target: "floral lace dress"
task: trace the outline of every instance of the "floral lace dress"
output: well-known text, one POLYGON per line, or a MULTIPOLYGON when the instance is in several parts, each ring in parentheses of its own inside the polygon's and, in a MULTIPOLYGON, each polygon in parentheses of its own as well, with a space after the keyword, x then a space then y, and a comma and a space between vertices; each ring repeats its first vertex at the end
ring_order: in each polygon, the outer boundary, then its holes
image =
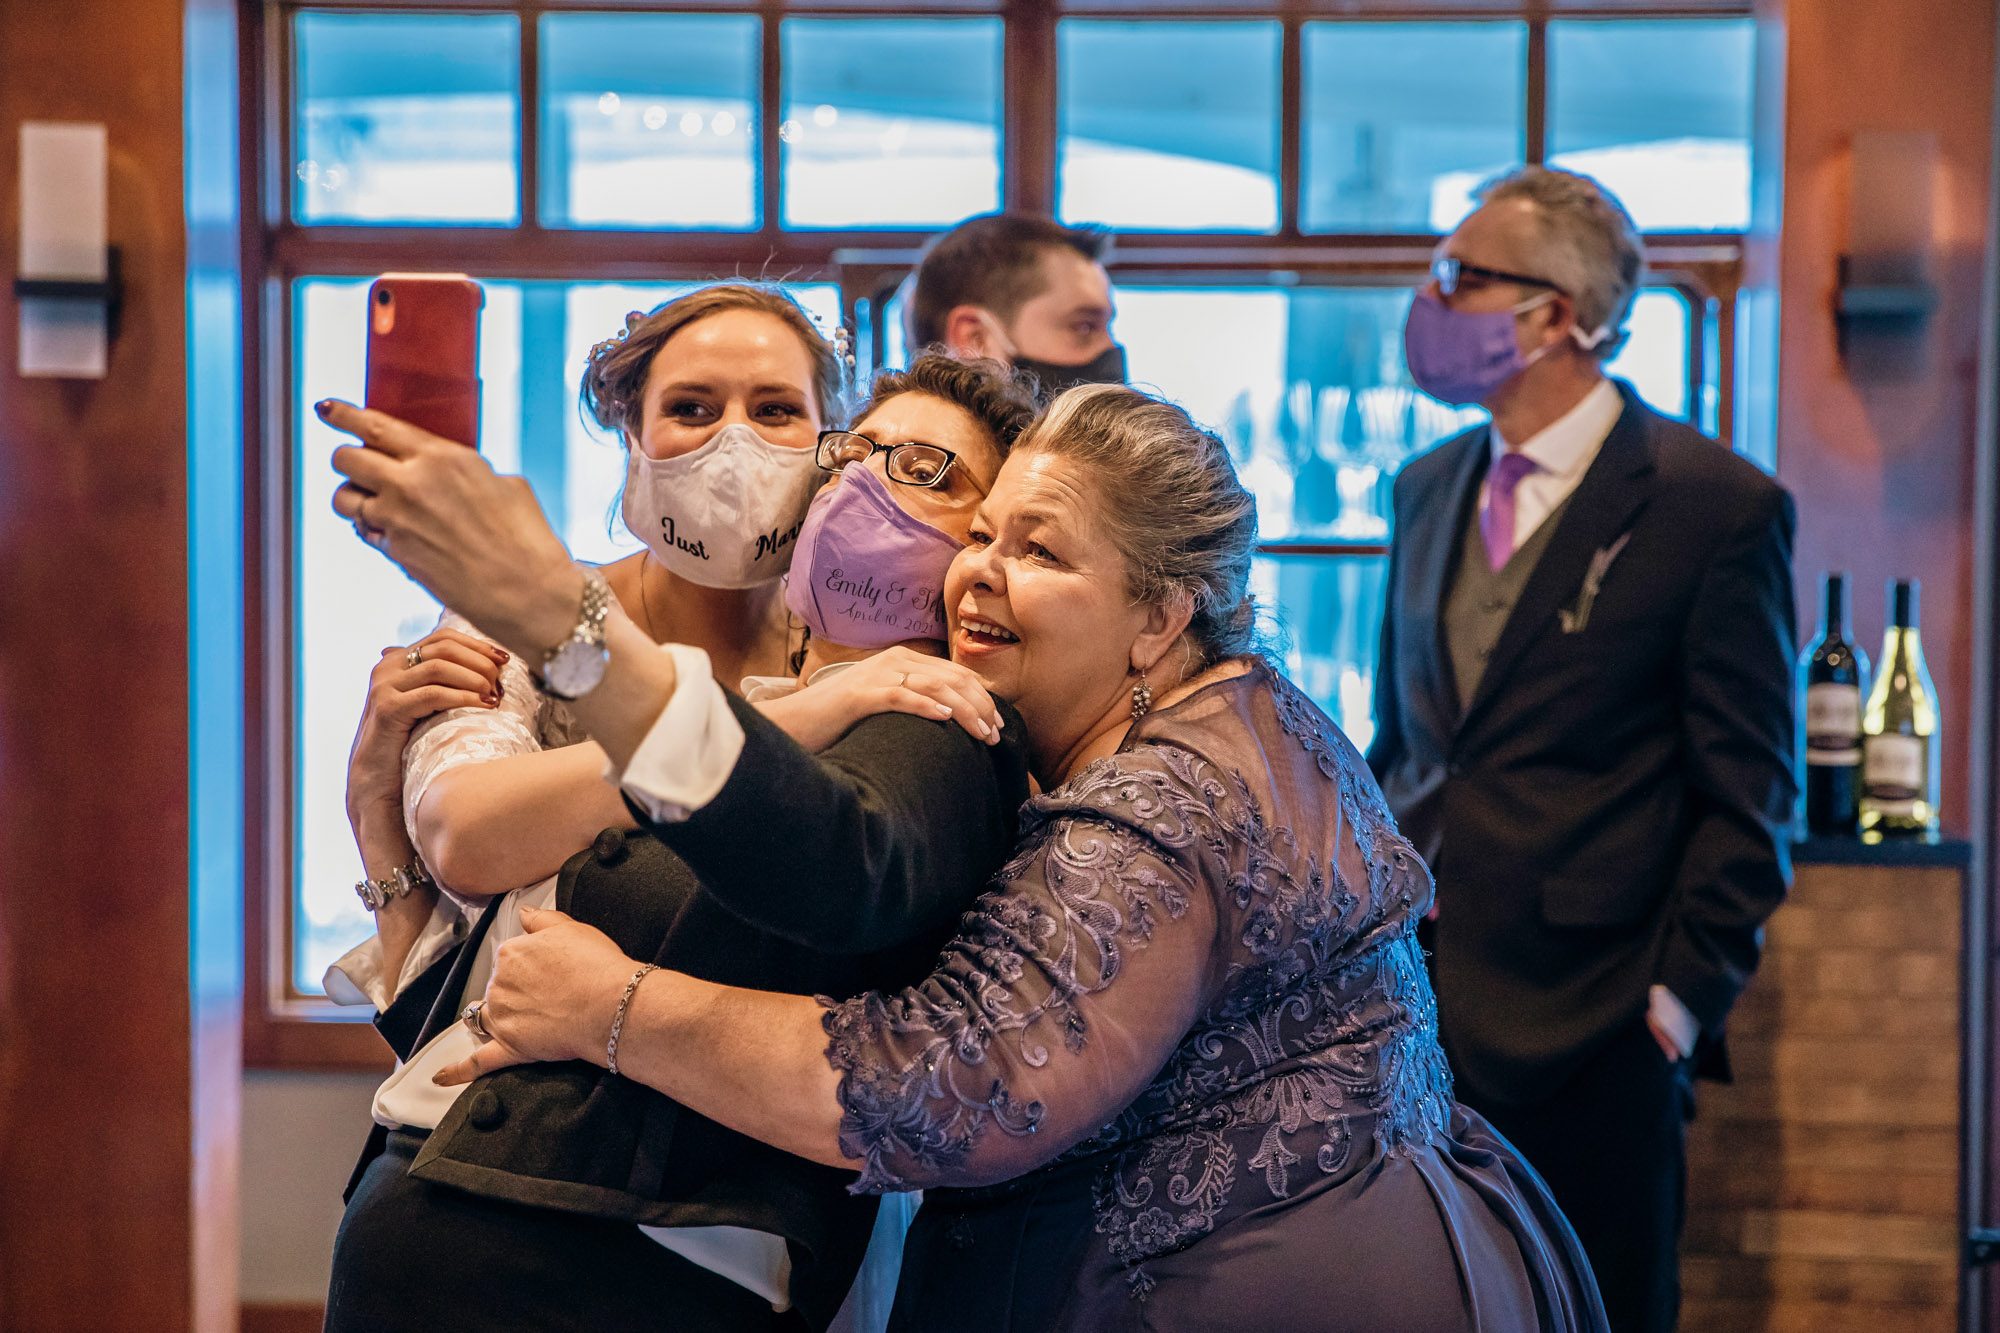
POLYGON ((928 1190, 908 1242, 892 1329, 1028 1330, 1597 1330, 1604 1322, 1586 1259, 1539 1178, 1486 1122, 1454 1103, 1414 925, 1432 898, 1430 875, 1396 827, 1360 757, 1328 718, 1281 676, 1262 663, 1137 722, 1123 748, 1027 806, 1019 852, 965 918, 934 973, 916 987, 830 1006, 828 1058, 841 1073, 842 1148, 862 1166, 857 1190, 928 1190))

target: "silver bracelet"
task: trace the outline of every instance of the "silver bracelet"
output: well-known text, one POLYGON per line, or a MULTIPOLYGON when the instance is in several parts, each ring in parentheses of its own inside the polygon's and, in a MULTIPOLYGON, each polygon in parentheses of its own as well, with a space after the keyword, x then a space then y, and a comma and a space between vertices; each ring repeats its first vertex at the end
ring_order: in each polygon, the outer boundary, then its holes
POLYGON ((389 876, 376 879, 364 878, 355 886, 357 894, 370 911, 379 911, 390 901, 406 897, 417 889, 429 887, 434 882, 423 865, 420 858, 405 866, 394 869, 389 876))
POLYGON ((617 1007, 611 1027, 606 1049, 608 1072, 614 1075, 619 1073, 616 1052, 628 1007, 637 987, 646 975, 659 969, 658 965, 648 964, 639 968, 628 981, 617 1007))

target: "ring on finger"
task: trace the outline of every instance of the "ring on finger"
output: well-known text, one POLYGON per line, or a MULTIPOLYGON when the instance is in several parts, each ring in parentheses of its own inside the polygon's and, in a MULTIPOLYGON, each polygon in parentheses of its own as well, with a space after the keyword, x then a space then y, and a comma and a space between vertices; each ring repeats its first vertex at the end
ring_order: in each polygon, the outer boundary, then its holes
POLYGON ((422 654, 422 645, 417 645, 410 648, 406 653, 404 661, 406 668, 415 668, 424 660, 422 654))
POLYGON ((898 688, 907 688, 907 683, 909 679, 909 672, 903 672, 898 683, 898 688))
POLYGON ((492 1035, 486 1026, 483 1013, 486 1001, 478 1000, 470 1003, 463 1009, 460 1016, 461 1020, 481 1042, 492 1040, 492 1035))

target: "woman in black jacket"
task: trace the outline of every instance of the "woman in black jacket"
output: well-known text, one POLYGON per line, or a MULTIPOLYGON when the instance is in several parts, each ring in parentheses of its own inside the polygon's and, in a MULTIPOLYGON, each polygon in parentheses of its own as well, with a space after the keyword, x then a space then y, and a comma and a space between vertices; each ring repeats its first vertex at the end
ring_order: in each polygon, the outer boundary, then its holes
MULTIPOLYGON (((328 1328, 824 1328, 835 1318, 868 1244, 876 1207, 845 1192, 846 1175, 765 1147, 627 1081, 580 1063, 507 1071, 460 1097, 423 1097, 429 1074, 473 1039, 458 1019, 463 1002, 482 994, 498 936, 519 913, 502 901, 487 909, 470 935, 411 981, 377 1019, 404 1064, 376 1100, 377 1128, 353 1182, 336 1249, 328 1328)), ((730 984, 811 994, 919 976, 1010 845, 1028 784, 1018 718, 953 688, 966 674, 905 644, 882 652, 822 636, 809 643, 799 676, 812 687, 756 707, 702 679, 681 691, 688 702, 706 701, 691 734, 662 739, 676 761, 658 805, 633 811, 648 833, 608 831, 566 863, 541 900, 597 925, 635 956, 730 984), (740 747, 697 802, 684 790, 685 751, 730 731, 740 747), (698 855, 712 869, 698 879, 675 851, 698 855), (831 743, 815 757, 764 711, 807 740, 831 743), (888 703, 918 712, 866 717, 888 703), (940 720, 955 707, 966 726, 940 720)), ((986 370, 926 356, 901 375, 884 377, 856 430, 822 442, 822 461, 846 467, 814 512, 849 490, 893 498, 900 516, 877 516, 944 550, 919 527, 955 540, 1029 409, 1013 387, 986 370)), ((851 552, 857 518, 808 521, 796 570, 811 573, 815 552, 851 552)), ((867 637, 838 607, 808 613, 822 628, 867 637)), ((706 666, 679 649, 653 652, 689 674, 706 666)), ((613 754, 630 788, 645 755, 613 754)), ((876 554, 909 572, 893 541, 876 554)), ((610 634, 634 630, 613 613, 610 634)))

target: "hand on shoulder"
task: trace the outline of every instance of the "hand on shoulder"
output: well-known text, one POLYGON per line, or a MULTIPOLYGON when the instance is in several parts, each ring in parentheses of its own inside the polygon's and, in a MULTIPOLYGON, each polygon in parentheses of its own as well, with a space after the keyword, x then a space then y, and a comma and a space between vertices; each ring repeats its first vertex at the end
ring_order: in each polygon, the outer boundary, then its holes
POLYGON ((991 745, 998 742, 1003 722, 990 694, 972 671, 955 663, 898 646, 885 650, 784 697, 755 705, 804 748, 814 752, 825 749, 859 721, 879 713, 898 712, 937 721, 953 720, 970 735, 991 745))

